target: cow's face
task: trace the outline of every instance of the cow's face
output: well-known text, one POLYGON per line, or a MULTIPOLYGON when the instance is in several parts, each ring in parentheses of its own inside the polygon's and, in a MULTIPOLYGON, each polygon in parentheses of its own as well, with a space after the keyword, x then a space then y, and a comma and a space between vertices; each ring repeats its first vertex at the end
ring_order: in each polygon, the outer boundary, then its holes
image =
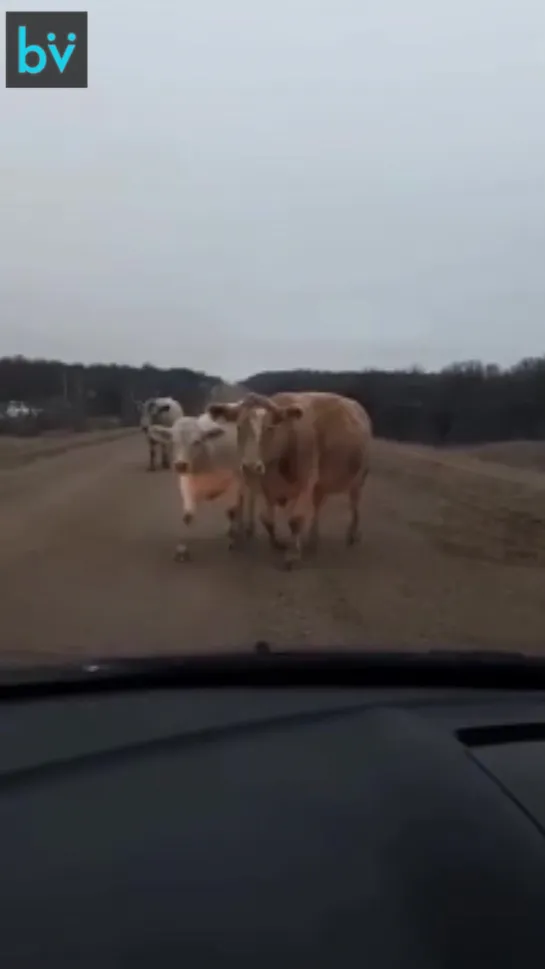
POLYGON ((170 423, 164 419, 172 409, 172 402, 161 399, 150 399, 142 406, 140 423, 143 431, 148 431, 151 426, 164 423, 170 423))
POLYGON ((173 454, 173 467, 180 474, 190 473, 195 461, 206 447, 208 442, 223 435, 225 431, 223 427, 213 421, 208 415, 204 414, 197 418, 193 417, 182 417, 178 419, 170 430, 173 454))
POLYGON ((270 430, 269 415, 266 409, 262 407, 244 407, 241 411, 237 423, 237 435, 241 467, 244 473, 251 476, 264 474, 265 466, 262 456, 262 447, 270 438, 270 430))
POLYGON ((236 421, 241 470, 249 477, 264 475, 267 464, 277 458, 285 446, 286 433, 291 423, 302 416, 302 408, 296 404, 281 406, 270 400, 256 395, 250 395, 238 404, 211 404, 207 410, 215 420, 236 421))

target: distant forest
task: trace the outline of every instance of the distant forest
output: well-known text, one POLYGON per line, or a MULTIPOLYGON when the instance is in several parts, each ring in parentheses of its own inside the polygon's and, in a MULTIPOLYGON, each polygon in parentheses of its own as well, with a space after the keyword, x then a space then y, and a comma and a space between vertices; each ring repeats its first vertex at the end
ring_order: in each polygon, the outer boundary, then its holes
MULTIPOLYGON (((455 364, 435 373, 415 368, 395 371, 369 370, 339 372, 306 370, 264 371, 246 378, 241 382, 245 387, 268 395, 283 390, 319 390, 336 392, 358 400, 369 412, 377 436, 399 440, 444 445, 515 439, 545 439, 545 357, 525 359, 508 370, 474 361, 455 364)), ((155 395, 168 395, 177 398, 188 413, 197 413, 205 406, 221 378, 186 368, 162 369, 146 364, 141 367, 97 364, 85 365, 18 357, 0 358, 0 407, 11 401, 21 401, 46 413, 69 413, 75 426, 83 427, 90 418, 116 418, 130 425, 137 420, 136 401, 155 395)))

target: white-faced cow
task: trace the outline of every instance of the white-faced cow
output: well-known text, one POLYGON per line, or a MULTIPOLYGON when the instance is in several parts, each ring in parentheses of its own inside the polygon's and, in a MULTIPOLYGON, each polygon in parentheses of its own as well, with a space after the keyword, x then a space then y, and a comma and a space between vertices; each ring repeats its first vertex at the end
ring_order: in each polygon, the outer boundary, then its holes
MULTIPOLYGON (((186 528, 193 523, 198 504, 224 496, 228 499, 227 510, 229 546, 233 549, 244 536, 252 536, 254 528, 255 508, 254 493, 245 488, 241 473, 238 453, 236 425, 214 423, 209 414, 205 413, 197 417, 181 416, 174 423, 172 427, 152 426, 149 433, 155 441, 172 446, 173 467, 177 476, 182 503, 182 517, 186 528)), ((176 548, 176 558, 182 562, 190 557, 185 535, 176 548)))
POLYGON ((161 452, 161 467, 167 470, 170 466, 170 446, 168 441, 160 441, 150 435, 151 426, 171 427, 178 418, 183 415, 183 409, 178 401, 170 397, 156 397, 146 400, 141 407, 140 425, 147 438, 149 453, 148 470, 154 471, 156 467, 156 450, 159 445, 161 452))
POLYGON ((356 401, 334 394, 310 392, 306 393, 279 393, 269 397, 251 394, 238 403, 211 403, 207 409, 213 420, 236 424, 241 470, 249 486, 259 490, 264 500, 264 510, 261 519, 273 547, 285 549, 285 565, 289 568, 300 559, 305 526, 309 525, 309 547, 316 547, 318 541, 319 515, 324 502, 330 495, 346 493, 349 501, 350 516, 346 538, 348 544, 353 545, 360 537, 360 497, 369 469, 372 428, 369 416, 356 401), (275 512, 277 507, 285 508, 291 537, 286 547, 278 539, 275 526, 275 512))

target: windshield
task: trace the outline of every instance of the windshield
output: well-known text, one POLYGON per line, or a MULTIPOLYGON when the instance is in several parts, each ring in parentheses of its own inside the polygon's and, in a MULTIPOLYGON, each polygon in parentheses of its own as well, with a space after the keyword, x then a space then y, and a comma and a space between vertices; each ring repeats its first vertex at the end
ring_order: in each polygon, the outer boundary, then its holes
POLYGON ((538 116, 545 77, 542 43, 545 16, 533 0, 514 6, 464 0, 449 6, 389 0, 380 5, 284 0, 264 5, 239 0, 167 7, 89 0, 85 14, 7 14, 7 86, 2 92, 2 358, 0 362, 0 666, 91 662, 98 657, 178 655, 249 649, 259 640, 281 648, 505 650, 535 653, 545 650, 545 278, 542 271, 545 218, 545 136, 538 116))

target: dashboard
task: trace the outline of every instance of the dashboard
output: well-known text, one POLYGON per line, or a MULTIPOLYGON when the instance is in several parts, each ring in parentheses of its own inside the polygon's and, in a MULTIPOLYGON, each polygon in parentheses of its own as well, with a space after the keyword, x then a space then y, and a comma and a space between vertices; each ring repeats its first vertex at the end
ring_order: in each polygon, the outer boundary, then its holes
POLYGON ((50 965, 56 969, 117 969, 121 967, 277 969, 339 969, 343 966, 470 969, 545 966, 545 692, 429 689, 232 689, 171 690, 55 698, 0 704, 0 819, 1 845, 0 952, 5 969, 50 965))

